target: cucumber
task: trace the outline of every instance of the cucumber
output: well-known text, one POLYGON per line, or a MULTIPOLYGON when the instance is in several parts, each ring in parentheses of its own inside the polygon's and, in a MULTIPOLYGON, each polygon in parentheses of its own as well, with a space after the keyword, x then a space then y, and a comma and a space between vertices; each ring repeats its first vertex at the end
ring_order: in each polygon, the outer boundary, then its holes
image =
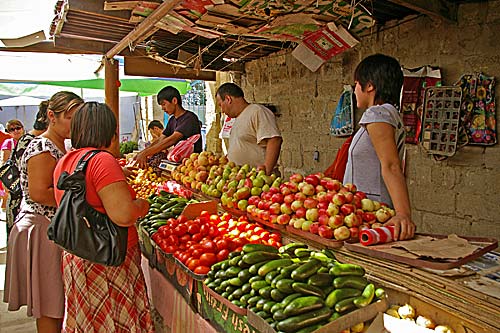
POLYGON ((282 267, 280 270, 280 272, 284 277, 289 278, 291 275, 292 271, 299 267, 302 264, 298 263, 294 263, 291 265, 286 267, 282 267))
POLYGON ((273 253, 278 253, 278 249, 275 247, 269 245, 259 244, 246 244, 242 247, 242 251, 245 253, 250 253, 258 251, 261 251, 273 253))
POLYGON ((298 248, 294 250, 294 253, 295 257, 300 258, 304 258, 309 257, 312 252, 314 252, 314 250, 305 248, 298 248))
POLYGON ((334 321, 335 320, 339 318, 340 316, 341 318, 341 314, 337 312, 333 312, 329 319, 328 318, 328 322, 334 321))
POLYGON ((287 296, 281 301, 281 304, 285 307, 293 300, 299 297, 300 297, 304 296, 300 293, 295 293, 287 296))
POLYGON ((384 289, 382 288, 379 288, 375 289, 375 297, 379 299, 385 298, 386 294, 384 289))
POLYGON ((268 300, 272 299, 271 298, 271 291, 274 289, 270 286, 266 286, 258 290, 260 295, 265 299, 268 300))
POLYGON ((289 317, 277 323, 276 327, 277 329, 286 333, 295 332, 300 329, 320 323, 328 319, 331 315, 332 311, 327 307, 323 307, 323 308, 295 316, 289 317))
POLYGON ((289 316, 293 316, 308 312, 324 307, 324 303, 323 299, 317 296, 303 296, 294 299, 285 307, 283 311, 285 315, 289 316))
POLYGON ((233 298, 233 299, 237 299, 239 300, 244 294, 241 288, 237 288, 239 289, 234 290, 232 294, 233 298))
POLYGON ((324 287, 331 286, 333 282, 333 276, 327 273, 316 273, 308 278, 307 283, 310 285, 320 287, 324 287))
POLYGON ((267 261, 263 261, 254 264, 249 267, 249 271, 252 275, 256 275, 258 271, 259 268, 264 265, 267 261))
POLYGON ((286 294, 287 293, 282 293, 280 290, 276 289, 272 289, 270 294, 271 298, 272 299, 277 302, 280 302, 285 298, 286 294))
POLYGON ((295 281, 291 279, 282 279, 276 282, 276 289, 283 293, 288 294, 294 293, 294 288, 293 290, 292 285, 295 281))
POLYGON ((245 294, 250 293, 251 289, 252 291, 251 286, 251 284, 247 282, 248 283, 246 283, 241 287, 242 289, 245 294))
POLYGON ((291 278, 295 280, 296 281, 305 281, 311 276, 315 274, 320 267, 322 267, 322 262, 317 259, 313 258, 308 261, 304 263, 300 266, 291 272, 291 278))
POLYGON ((251 265, 255 264, 259 262, 268 261, 278 259, 280 258, 280 255, 276 253, 272 253, 263 251, 254 251, 256 252, 247 253, 243 255, 242 260, 246 263, 251 265))
POLYGON ((350 297, 352 298, 347 298, 340 301, 335 304, 334 308, 336 312, 343 313, 351 310, 355 308, 357 308, 356 307, 353 302, 356 297, 350 297))
POLYGON ((293 261, 290 259, 284 258, 286 259, 277 259, 269 261, 258 269, 258 275, 263 276, 264 276, 271 271, 272 271, 278 268, 287 266, 293 264, 293 261))
POLYGON ((230 285, 240 287, 244 284, 238 277, 234 277, 230 279, 229 280, 230 285))
POLYGON ((357 297, 353 302, 356 307, 361 308, 366 306, 370 304, 372 301, 375 295, 375 288, 374 284, 370 283, 364 288, 364 289, 361 295, 362 296, 357 297))
POLYGON ((263 311, 270 313, 270 311, 272 307, 273 306, 278 303, 275 301, 270 300, 266 302, 263 307, 263 311))
POLYGON ((261 300, 258 300, 256 304, 255 305, 255 306, 259 311, 262 310, 264 305, 268 300, 267 300, 263 298, 259 299, 261 300))
POLYGON ((252 276, 248 281, 250 283, 254 283, 252 282, 264 280, 263 278, 257 275, 256 276, 252 276))
POLYGON ((270 284, 271 284, 272 280, 279 274, 278 270, 274 270, 269 272, 265 275, 265 276, 264 280, 270 284))
POLYGON ((259 311, 255 314, 264 319, 270 318, 269 317, 271 316, 270 313, 267 312, 263 310, 259 311))
POLYGON ((253 296, 248 299, 247 302, 250 307, 255 306, 258 301, 262 299, 263 298, 259 295, 255 295, 257 296, 253 296))
POLYGON ((349 276, 347 275, 356 276, 362 276, 366 273, 365 272, 364 268, 358 265, 354 264, 337 264, 330 268, 330 269, 329 273, 335 276, 349 276))
POLYGON ((234 266, 236 267, 238 266, 238 262, 242 259, 242 255, 237 255, 239 256, 236 256, 230 259, 229 262, 230 266, 234 266))
POLYGON ((251 283, 251 287, 252 289, 257 291, 261 289, 262 288, 268 287, 269 285, 266 281, 262 280, 258 281, 256 281, 251 283))
POLYGON ((288 317, 284 314, 282 309, 278 309, 280 310, 275 311, 272 316, 275 321, 281 321, 287 318, 288 317))
POLYGON ((351 288, 343 288, 341 289, 336 289, 329 293, 325 300, 325 304, 330 308, 334 308, 335 304, 342 300, 347 298, 356 297, 361 295, 361 291, 359 289, 351 288))
POLYGON ((228 278, 237 277, 239 273, 242 269, 242 268, 236 266, 232 266, 225 270, 225 277, 228 278))
POLYGON ((281 303, 277 302, 276 303, 276 304, 271 307, 270 311, 273 315, 276 311, 280 310, 283 310, 283 305, 281 303))
POLYGON ((249 269, 243 269, 238 273, 237 277, 244 283, 245 283, 250 279, 252 275, 250 274, 249 269))
POLYGON ((245 294, 241 296, 239 300, 245 308, 248 304, 248 300, 251 298, 250 294, 245 294))
POLYGON ((232 251, 234 252, 230 252, 228 258, 231 259, 238 256, 242 255, 241 251, 232 251))
POLYGON ((308 333, 312 332, 316 330, 322 326, 324 325, 321 323, 318 324, 316 324, 309 326, 305 327, 295 332, 296 333, 308 333))
POLYGON ((281 246, 279 249, 279 253, 287 253, 290 255, 294 256, 294 253, 295 249, 300 248, 307 248, 307 245, 303 243, 295 242, 294 243, 290 243, 286 245, 281 246))
POLYGON ((309 285, 305 283, 299 282, 293 282, 292 287, 295 292, 299 292, 303 294, 321 297, 323 300, 325 296, 323 290, 317 287, 309 285))
POLYGON ((277 282, 281 280, 287 278, 282 274, 278 274, 280 275, 275 276, 271 282, 271 286, 274 288, 276 288, 276 286, 277 282))
POLYGON ((336 277, 333 282, 333 284, 336 289, 347 288, 355 288, 361 290, 363 290, 368 283, 367 279, 363 277, 359 276, 353 276, 349 275, 351 276, 344 276, 336 277))

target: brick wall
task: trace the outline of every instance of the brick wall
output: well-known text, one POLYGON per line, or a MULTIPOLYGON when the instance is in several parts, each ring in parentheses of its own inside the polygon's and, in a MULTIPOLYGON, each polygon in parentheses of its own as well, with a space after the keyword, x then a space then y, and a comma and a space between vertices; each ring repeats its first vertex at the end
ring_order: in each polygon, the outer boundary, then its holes
MULTIPOLYGON (((403 66, 410 68, 426 65, 440 66, 444 85, 451 85, 464 73, 482 72, 500 79, 500 50, 498 43, 500 28, 500 0, 479 4, 462 4, 459 9, 459 20, 457 25, 430 20, 426 17, 419 17, 403 22, 392 22, 385 31, 362 37, 360 45, 330 60, 314 73, 293 58, 290 53, 282 52, 247 64, 240 83, 249 101, 275 104, 279 110, 278 121, 284 141, 279 162, 283 174, 287 176, 296 171, 304 173, 323 171, 330 165, 343 140, 329 136, 329 125, 343 84, 353 84, 352 74, 357 63, 367 55, 378 52, 389 54, 398 58, 403 66), (319 161, 313 161, 313 153, 319 150, 319 161)), ((460 150, 454 157, 439 162, 429 157, 421 147, 408 144, 407 173, 414 220, 421 232, 469 234, 500 238, 500 145, 487 148, 468 146, 460 150)), ((499 86, 497 82, 496 97, 498 120, 499 86)))

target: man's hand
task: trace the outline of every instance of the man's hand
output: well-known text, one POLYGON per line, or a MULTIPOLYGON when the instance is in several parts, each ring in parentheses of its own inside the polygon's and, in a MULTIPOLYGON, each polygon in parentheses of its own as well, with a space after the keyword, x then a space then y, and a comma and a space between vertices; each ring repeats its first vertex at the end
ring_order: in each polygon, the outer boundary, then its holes
POLYGON ((137 165, 141 168, 146 168, 147 166, 147 157, 148 157, 144 152, 139 152, 134 158, 135 163, 133 164, 137 165))
POLYGON ((395 240, 404 240, 413 238, 415 231, 416 227, 415 225, 408 216, 396 214, 383 225, 386 226, 394 226, 395 232, 394 230, 395 240))

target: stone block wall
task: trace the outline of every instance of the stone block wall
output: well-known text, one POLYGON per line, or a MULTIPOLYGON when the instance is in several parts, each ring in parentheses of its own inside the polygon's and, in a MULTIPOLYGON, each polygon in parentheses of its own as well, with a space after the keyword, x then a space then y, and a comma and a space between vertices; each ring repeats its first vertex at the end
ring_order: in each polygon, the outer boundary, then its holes
MULTIPOLYGON (((396 57, 404 67, 411 68, 428 65, 441 67, 444 85, 453 85, 463 73, 482 72, 500 79, 500 48, 498 42, 500 27, 500 1, 489 1, 481 4, 462 4, 459 8, 458 24, 436 21, 424 16, 407 19, 403 22, 390 22, 378 33, 366 33, 356 47, 330 60, 314 73, 310 71, 287 52, 283 51, 247 64, 240 83, 249 101, 276 104, 278 111, 278 124, 283 134, 284 141, 279 162, 283 176, 288 176, 294 172, 309 173, 325 170, 332 162, 343 140, 329 135, 329 127, 343 84, 353 84, 353 71, 358 62, 369 54, 380 52, 396 57), (313 161, 313 151, 319 151, 319 161, 313 161)), ((419 146, 407 144, 407 178, 413 210, 412 216, 420 232, 453 233, 500 238, 500 146, 485 147, 467 146, 459 150, 455 156, 443 161, 436 161, 419 146)), ((499 86, 498 81, 496 86, 497 122, 499 110, 499 86)))

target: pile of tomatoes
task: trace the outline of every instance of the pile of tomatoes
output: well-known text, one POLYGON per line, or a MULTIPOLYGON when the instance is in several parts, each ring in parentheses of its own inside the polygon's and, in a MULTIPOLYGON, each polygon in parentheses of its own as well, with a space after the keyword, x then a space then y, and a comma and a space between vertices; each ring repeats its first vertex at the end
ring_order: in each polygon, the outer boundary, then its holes
POLYGON ((279 248, 281 244, 281 235, 276 232, 269 232, 257 224, 249 222, 246 216, 242 216, 237 219, 233 219, 232 215, 228 213, 220 215, 203 211, 199 216, 192 220, 183 215, 168 220, 166 225, 161 226, 151 237, 163 251, 171 254, 196 274, 206 275, 214 263, 227 259, 230 252, 235 251, 241 251, 242 246, 248 243, 253 243, 269 245, 279 248))

